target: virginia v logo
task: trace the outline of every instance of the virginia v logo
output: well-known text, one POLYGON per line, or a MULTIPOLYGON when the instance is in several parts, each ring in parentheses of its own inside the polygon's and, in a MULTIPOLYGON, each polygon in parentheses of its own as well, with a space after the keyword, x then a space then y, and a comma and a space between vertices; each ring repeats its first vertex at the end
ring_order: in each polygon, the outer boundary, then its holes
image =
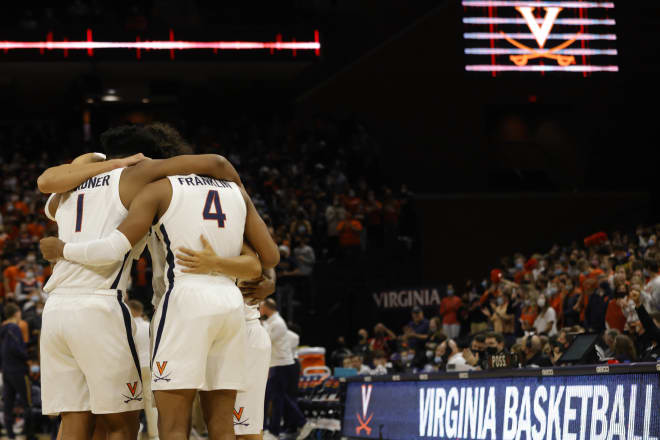
POLYGON ((508 42, 522 51, 522 54, 511 55, 509 58, 518 66, 524 66, 528 64, 529 60, 540 58, 546 58, 555 60, 561 66, 568 66, 575 63, 575 57, 571 55, 564 55, 559 52, 572 44, 577 40, 579 33, 573 38, 562 43, 557 46, 550 49, 544 49, 545 44, 549 38, 558 16, 563 9, 559 7, 548 7, 544 8, 546 13, 542 23, 540 26, 534 14, 535 7, 515 7, 523 17, 538 44, 538 48, 533 48, 525 45, 520 42, 515 40, 503 32, 500 32, 508 42))
POLYGON ((546 14, 542 25, 540 28, 533 13, 535 8, 531 7, 516 7, 525 20, 530 30, 534 36, 540 48, 543 48, 551 32, 557 18, 562 9, 558 7, 549 7, 545 8, 546 14))
POLYGON ((364 385, 364 383, 361 387, 362 397, 362 415, 357 414, 359 425, 356 429, 356 434, 360 434, 363 429, 367 435, 371 435, 372 428, 368 426, 371 421, 373 417, 373 413, 368 417, 367 417, 371 394, 372 393, 373 385, 364 385))

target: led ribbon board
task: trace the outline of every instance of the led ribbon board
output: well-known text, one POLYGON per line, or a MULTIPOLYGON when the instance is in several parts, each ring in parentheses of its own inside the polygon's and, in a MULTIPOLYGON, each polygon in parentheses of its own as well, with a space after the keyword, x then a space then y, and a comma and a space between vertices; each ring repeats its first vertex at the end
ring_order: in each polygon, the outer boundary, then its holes
POLYGON ((614 2, 600 1, 527 1, 505 0, 462 0, 466 67, 466 71, 491 72, 494 77, 499 72, 567 72, 580 73, 586 76, 593 72, 618 72, 616 41, 616 20, 612 17, 614 10, 614 2))

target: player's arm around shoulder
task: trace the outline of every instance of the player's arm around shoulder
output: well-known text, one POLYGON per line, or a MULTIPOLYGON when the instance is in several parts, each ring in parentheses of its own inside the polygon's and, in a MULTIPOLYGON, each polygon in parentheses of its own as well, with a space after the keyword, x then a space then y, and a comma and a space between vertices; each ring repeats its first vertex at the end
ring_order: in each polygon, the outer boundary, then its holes
POLYGON ((86 153, 76 158, 69 164, 64 164, 48 168, 41 174, 37 180, 37 185, 40 191, 45 194, 54 193, 63 193, 72 190, 87 180, 99 174, 111 171, 118 168, 127 167, 146 159, 142 154, 138 154, 121 159, 105 160, 107 158, 101 153, 86 153))
POLYGON ((202 155, 181 155, 166 159, 144 161, 132 168, 125 170, 120 181, 120 197, 124 206, 130 206, 134 197, 145 185, 168 176, 179 175, 198 174, 235 182, 240 185, 241 181, 237 171, 225 157, 214 154, 204 154, 202 155))

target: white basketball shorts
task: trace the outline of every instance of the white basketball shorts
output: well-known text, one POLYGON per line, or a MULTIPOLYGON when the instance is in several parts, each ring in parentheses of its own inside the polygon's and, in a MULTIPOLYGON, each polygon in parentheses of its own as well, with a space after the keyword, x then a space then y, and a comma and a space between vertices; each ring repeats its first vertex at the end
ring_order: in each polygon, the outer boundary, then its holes
POLYGON ((239 289, 230 282, 213 282, 203 281, 191 277, 175 279, 161 301, 153 319, 153 327, 156 331, 153 336, 152 363, 152 390, 196 389, 201 391, 222 390, 243 390, 247 377, 245 373, 247 336, 243 308, 243 299, 239 289))
POLYGON ((247 363, 246 374, 249 380, 246 390, 238 392, 233 413, 235 435, 241 435, 260 434, 263 428, 265 392, 268 376, 271 353, 271 343, 269 335, 258 320, 247 321, 247 349, 246 353, 247 363))
POLYGON ((42 414, 50 415, 66 412, 90 411, 96 414, 104 414, 140 410, 144 406, 137 347, 134 340, 135 326, 128 309, 123 301, 121 292, 116 290, 56 289, 49 297, 44 308, 40 344, 41 358, 42 414))

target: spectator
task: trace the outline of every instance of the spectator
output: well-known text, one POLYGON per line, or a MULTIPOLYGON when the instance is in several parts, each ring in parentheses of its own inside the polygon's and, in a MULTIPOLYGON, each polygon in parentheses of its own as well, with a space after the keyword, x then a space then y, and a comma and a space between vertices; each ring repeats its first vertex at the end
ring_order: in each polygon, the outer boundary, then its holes
POLYGON ((355 354, 353 357, 353 368, 357 369, 357 373, 360 375, 369 375, 371 374, 371 370, 368 366, 364 364, 364 359, 362 355, 360 354, 355 354))
POLYGON ((616 337, 614 344, 614 356, 617 361, 621 363, 635 362, 637 358, 636 350, 632 341, 628 336, 620 335, 616 337))
POLYGON ((298 274, 309 278, 312 275, 313 267, 316 261, 316 257, 313 248, 309 245, 307 236, 300 236, 298 239, 298 243, 294 251, 294 255, 298 274))
POLYGON ((538 314, 534 322, 534 329, 539 334, 544 334, 550 336, 555 336, 557 333, 556 320, 556 312, 549 304, 544 296, 539 296, 537 303, 539 310, 538 314))
POLYGON ((358 332, 358 343, 354 347, 352 351, 354 353, 363 356, 363 358, 367 358, 370 351, 370 345, 369 340, 368 333, 366 329, 359 329, 358 332))
POLYGON ((27 347, 18 323, 21 319, 21 312, 17 305, 10 303, 5 306, 4 312, 6 318, 0 329, 0 336, 2 367, 4 414, 4 422, 8 439, 14 439, 16 435, 13 431, 14 421, 14 408, 17 394, 23 406, 23 413, 25 422, 24 426, 25 434, 28 440, 35 440, 33 428, 31 403, 32 405, 32 391, 30 381, 28 377, 29 372, 27 347))
POLYGON ((382 323, 378 323, 374 328, 374 337, 369 342, 370 350, 374 352, 379 351, 383 351, 387 356, 391 351, 389 345, 390 341, 397 340, 396 335, 388 328, 382 323))
POLYGON ((387 358, 384 352, 379 350, 373 352, 373 363, 374 367, 371 372, 371 374, 376 375, 385 375, 389 374, 388 368, 387 364, 388 364, 387 358))
POLYGON ((455 296, 455 292, 452 283, 447 286, 446 296, 441 301, 439 313, 442 317, 443 331, 448 338, 458 338, 460 331, 460 326, 457 313, 462 305, 462 301, 459 297, 455 296))
POLYGON ((360 238, 360 234, 363 228, 362 224, 357 220, 352 218, 352 214, 350 212, 346 211, 343 217, 336 227, 339 234, 339 243, 345 255, 355 255, 359 253, 361 243, 360 238))
POLYGON ((615 329, 609 329, 604 332, 603 338, 604 344, 605 342, 607 348, 604 352, 604 356, 607 358, 614 358, 614 345, 616 337, 621 334, 619 330, 615 329))
POLYGON ((417 306, 413 307, 411 314, 413 319, 406 325, 410 330, 405 336, 408 347, 415 351, 421 350, 426 339, 428 339, 429 334, 429 321, 424 318, 424 314, 421 308, 417 306))
POLYGON ((337 347, 330 355, 331 366, 339 366, 343 365, 343 360, 350 356, 352 353, 348 348, 346 344, 344 336, 337 337, 337 347))
POLYGON ((439 352, 446 361, 444 364, 447 371, 469 371, 474 370, 474 367, 468 365, 463 355, 463 351, 454 339, 448 339, 440 345, 439 352))
POLYGON ((531 336, 526 336, 523 341, 522 347, 523 359, 523 366, 539 368, 552 366, 551 362, 543 353, 543 345, 540 337, 536 335, 531 336))

